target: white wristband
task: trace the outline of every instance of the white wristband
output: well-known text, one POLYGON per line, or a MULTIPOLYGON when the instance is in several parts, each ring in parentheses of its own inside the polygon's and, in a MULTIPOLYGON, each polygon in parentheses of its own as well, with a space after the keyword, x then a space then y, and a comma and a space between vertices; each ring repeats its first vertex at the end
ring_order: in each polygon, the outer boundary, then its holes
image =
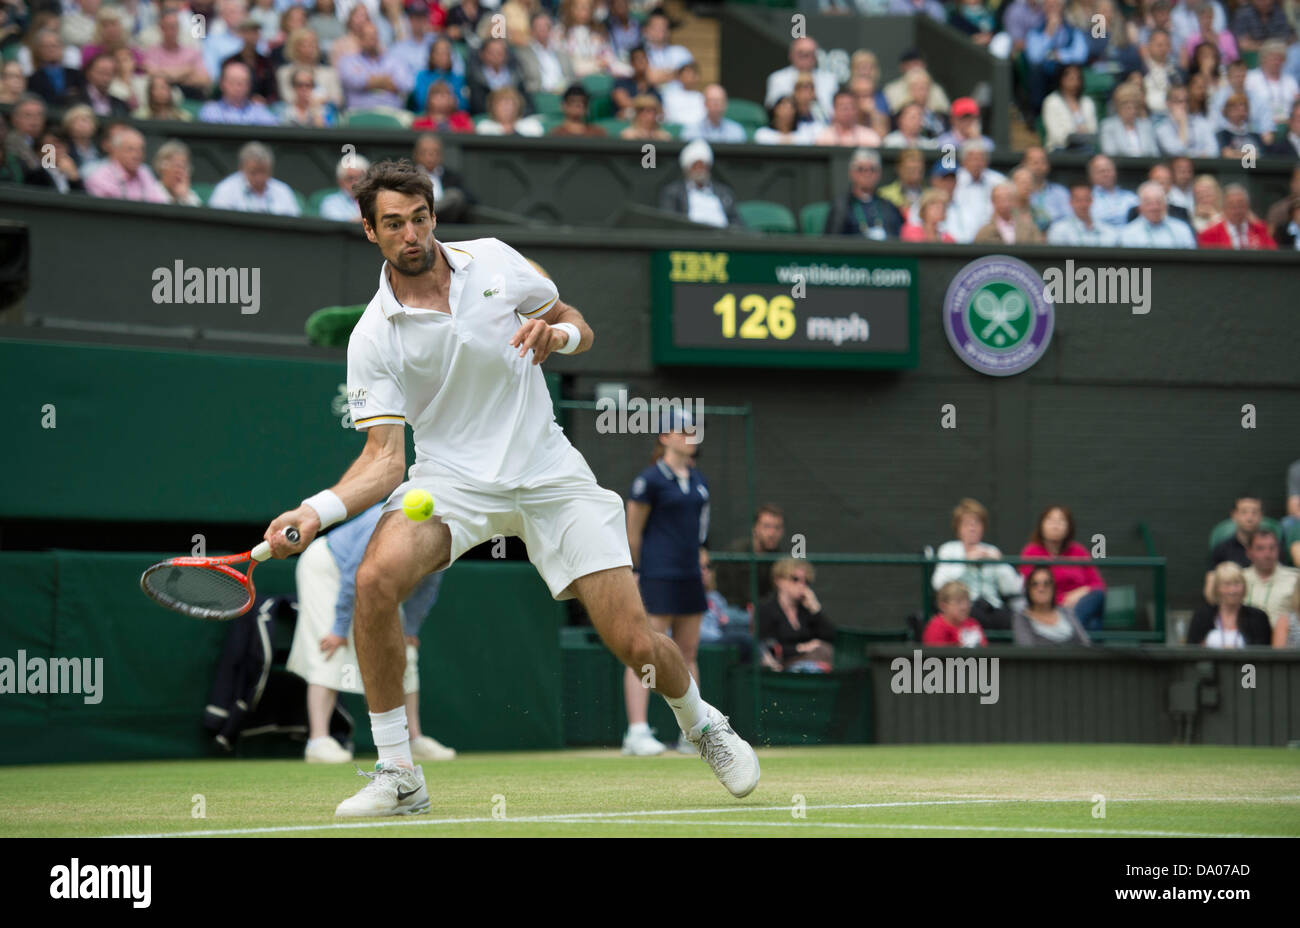
POLYGON ((310 507, 316 511, 320 520, 320 530, 324 530, 330 526, 346 520, 348 515, 346 506, 333 491, 326 489, 304 500, 302 504, 310 507))
POLYGON ((565 322, 552 325, 552 328, 562 330, 568 333, 569 337, 565 345, 561 348, 555 349, 555 353, 566 354, 573 353, 578 347, 581 337, 579 331, 575 325, 565 322))

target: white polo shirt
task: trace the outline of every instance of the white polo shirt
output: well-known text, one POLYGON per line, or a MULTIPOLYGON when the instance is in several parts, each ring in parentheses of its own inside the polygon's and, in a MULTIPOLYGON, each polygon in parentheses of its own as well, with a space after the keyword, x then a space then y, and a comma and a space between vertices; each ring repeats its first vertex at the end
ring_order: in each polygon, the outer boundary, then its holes
POLYGON ((475 485, 509 489, 547 471, 572 447, 557 423, 541 367, 508 344, 524 317, 535 317, 549 310, 559 297, 554 283, 537 272, 515 249, 492 237, 438 246, 451 267, 449 313, 399 304, 387 280, 387 262, 381 270, 378 291, 351 334, 348 349, 348 393, 355 428, 363 430, 378 424, 409 424, 413 431, 417 458, 409 473, 412 479, 446 471, 475 485))

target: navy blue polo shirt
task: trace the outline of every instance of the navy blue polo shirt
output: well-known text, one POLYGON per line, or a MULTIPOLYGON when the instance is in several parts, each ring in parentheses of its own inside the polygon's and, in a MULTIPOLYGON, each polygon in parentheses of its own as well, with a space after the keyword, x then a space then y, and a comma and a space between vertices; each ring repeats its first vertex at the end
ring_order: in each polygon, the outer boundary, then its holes
POLYGON ((650 505, 651 510, 645 526, 641 544, 640 574, 643 579, 689 579, 700 577, 699 550, 707 537, 709 517, 709 495, 707 481, 697 469, 692 468, 688 477, 679 479, 667 464, 660 460, 640 473, 633 482, 629 500, 650 505))

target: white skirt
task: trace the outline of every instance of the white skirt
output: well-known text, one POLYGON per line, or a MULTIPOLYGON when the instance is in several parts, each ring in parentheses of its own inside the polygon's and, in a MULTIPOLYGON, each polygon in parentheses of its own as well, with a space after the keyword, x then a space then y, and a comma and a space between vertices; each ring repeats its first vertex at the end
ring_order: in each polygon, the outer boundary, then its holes
MULTIPOLYGON (((298 558, 295 572, 298 600, 298 618, 286 668, 311 683, 337 691, 364 694, 359 666, 356 659, 354 645, 354 626, 350 628, 346 642, 338 647, 328 659, 321 651, 320 642, 333 628, 340 585, 340 571, 328 548, 325 538, 321 537, 312 542, 298 558)), ((406 666, 403 680, 404 692, 408 694, 419 691, 417 648, 406 644, 406 666)))

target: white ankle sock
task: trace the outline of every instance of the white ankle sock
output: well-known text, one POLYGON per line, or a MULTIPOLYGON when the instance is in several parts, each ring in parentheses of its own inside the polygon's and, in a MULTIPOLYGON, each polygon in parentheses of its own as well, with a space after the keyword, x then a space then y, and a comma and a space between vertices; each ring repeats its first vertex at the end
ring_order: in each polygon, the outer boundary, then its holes
POLYGON ((648 723, 638 723, 630 724, 628 728, 628 734, 631 735, 648 734, 650 731, 648 723))
POLYGON ((373 739, 377 748, 379 761, 386 764, 393 763, 410 768, 414 767, 410 746, 408 726, 405 706, 400 706, 394 709, 380 713, 369 713, 373 739))
POLYGON ((695 679, 690 677, 688 689, 685 694, 678 698, 665 697, 668 704, 672 709, 680 727, 684 732, 689 732, 704 720, 708 712, 709 706, 702 700, 695 679))
POLYGON ((323 737, 310 738, 306 746, 308 749, 325 744, 334 740, 331 736, 321 736, 323 737))

